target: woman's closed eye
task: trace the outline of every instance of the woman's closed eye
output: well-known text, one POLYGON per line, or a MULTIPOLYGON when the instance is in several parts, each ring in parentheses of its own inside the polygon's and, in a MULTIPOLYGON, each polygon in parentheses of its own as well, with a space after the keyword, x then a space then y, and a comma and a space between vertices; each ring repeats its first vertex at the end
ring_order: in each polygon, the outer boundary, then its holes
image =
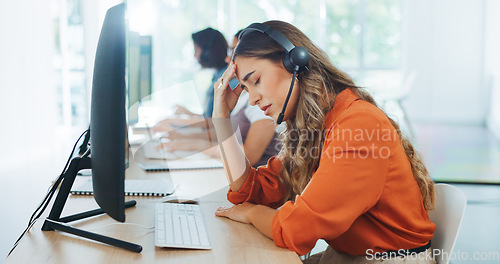
MULTIPOLYGON (((246 90, 248 93, 248 87, 242 84, 240 84, 241 89, 246 90)), ((256 86, 260 83, 260 78, 258 78, 254 83, 253 85, 256 86)))

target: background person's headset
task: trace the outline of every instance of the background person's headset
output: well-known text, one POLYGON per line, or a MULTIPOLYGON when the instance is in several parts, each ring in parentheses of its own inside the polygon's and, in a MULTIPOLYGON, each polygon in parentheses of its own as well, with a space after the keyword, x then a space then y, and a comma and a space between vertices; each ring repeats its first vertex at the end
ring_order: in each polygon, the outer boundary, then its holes
POLYGON ((257 31, 265 34, 269 36, 281 46, 285 49, 282 60, 285 68, 288 72, 293 73, 292 81, 290 86, 289 91, 284 104, 281 112, 278 117, 277 122, 278 126, 283 121, 284 115, 294 84, 297 74, 305 70, 308 70, 307 66, 310 60, 310 56, 308 52, 305 48, 298 46, 294 46, 283 34, 267 25, 260 23, 254 23, 243 29, 238 38, 241 40, 244 34, 251 31, 257 31))

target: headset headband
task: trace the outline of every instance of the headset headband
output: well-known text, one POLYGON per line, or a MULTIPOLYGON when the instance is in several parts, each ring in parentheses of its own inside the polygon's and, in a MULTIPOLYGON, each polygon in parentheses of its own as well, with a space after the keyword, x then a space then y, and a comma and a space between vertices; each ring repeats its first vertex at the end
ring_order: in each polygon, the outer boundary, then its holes
POLYGON ((283 35, 279 32, 280 31, 275 30, 269 26, 261 23, 253 23, 243 30, 240 34, 238 38, 240 40, 245 33, 249 31, 257 31, 265 34, 272 38, 274 40, 284 48, 287 52, 291 52, 294 47, 295 49, 295 46, 283 35))

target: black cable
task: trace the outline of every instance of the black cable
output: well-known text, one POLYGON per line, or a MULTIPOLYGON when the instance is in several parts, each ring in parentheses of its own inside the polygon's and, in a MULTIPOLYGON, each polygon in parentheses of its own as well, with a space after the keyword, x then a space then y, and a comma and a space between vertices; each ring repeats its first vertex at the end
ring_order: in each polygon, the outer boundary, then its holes
MULTIPOLYGON (((84 138, 83 143, 80 145, 79 150, 79 154, 82 155, 88 150, 89 143, 90 137, 90 133, 87 133, 84 138)), ((90 126, 89 129, 90 131, 90 126)))
MULTIPOLYGON (((68 167, 73 156, 78 143, 82 137, 91 131, 88 128, 87 130, 83 132, 77 140, 74 145, 67 161, 61 173, 57 178, 50 188, 46 195, 42 201, 33 213, 30 219, 27 227, 21 234, 14 244, 12 249, 9 252, 7 256, 9 256, 17 246, 22 238, 31 228, 41 216, 47 207, 60 184, 68 167)), ((88 155, 88 149, 85 154, 88 155)))
POLYGON ((44 211, 48 205, 55 192, 59 186, 63 178, 63 176, 67 169, 72 158, 73 158, 76 147, 78 143, 83 136, 89 132, 89 130, 85 130, 80 136, 75 143, 62 172, 61 173, 53 184, 50 190, 42 202, 35 211, 31 217, 29 222, 28 225, 29 226, 31 225, 34 219, 38 219, 44 211), (35 214, 39 211, 42 206, 43 206, 40 213, 35 217, 35 214))

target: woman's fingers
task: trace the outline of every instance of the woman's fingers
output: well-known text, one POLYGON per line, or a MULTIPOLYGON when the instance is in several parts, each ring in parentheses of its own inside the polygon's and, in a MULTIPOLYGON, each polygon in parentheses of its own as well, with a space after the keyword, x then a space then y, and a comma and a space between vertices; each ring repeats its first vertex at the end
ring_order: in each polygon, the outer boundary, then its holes
POLYGON ((232 61, 226 70, 219 79, 214 85, 215 92, 214 101, 214 108, 212 117, 219 118, 225 118, 229 117, 231 111, 235 106, 238 100, 239 93, 236 93, 232 91, 229 85, 229 81, 234 77, 235 73, 236 66, 232 61))
POLYGON ((234 77, 235 73, 235 64, 232 62, 231 62, 226 70, 219 79, 220 83, 217 85, 218 89, 227 89, 228 86, 229 88, 229 81, 234 77))
POLYGON ((227 85, 228 84, 230 80, 234 77, 235 71, 235 65, 232 61, 228 66, 228 67, 224 73, 223 73, 222 77, 225 81, 227 85))
POLYGON ((216 211, 216 213, 215 211, 216 216, 222 216, 227 217, 227 212, 231 209, 233 208, 231 206, 230 208, 224 207, 219 207, 216 211))
POLYGON ((174 105, 175 110, 175 114, 179 115, 184 114, 189 114, 190 111, 188 110, 184 107, 180 105, 176 105, 175 107, 174 105))
POLYGON ((186 138, 186 136, 180 133, 176 132, 176 130, 172 128, 169 132, 168 130, 168 134, 165 135, 164 138, 171 139, 171 140, 178 139, 182 139, 186 138))
POLYGON ((157 146, 156 149, 160 150, 163 149, 169 150, 171 146, 170 142, 165 142, 167 143, 162 143, 157 146))
POLYGON ((164 149, 168 151, 185 150, 189 149, 187 148, 189 147, 185 144, 180 144, 179 142, 173 141, 168 142, 162 143, 156 148, 160 149, 164 149))
POLYGON ((229 218, 229 219, 243 223, 247 223, 248 224, 250 223, 247 217, 249 210, 255 205, 248 203, 243 203, 245 204, 235 205, 229 208, 223 207, 218 208, 215 213, 216 216, 220 216, 229 218))

